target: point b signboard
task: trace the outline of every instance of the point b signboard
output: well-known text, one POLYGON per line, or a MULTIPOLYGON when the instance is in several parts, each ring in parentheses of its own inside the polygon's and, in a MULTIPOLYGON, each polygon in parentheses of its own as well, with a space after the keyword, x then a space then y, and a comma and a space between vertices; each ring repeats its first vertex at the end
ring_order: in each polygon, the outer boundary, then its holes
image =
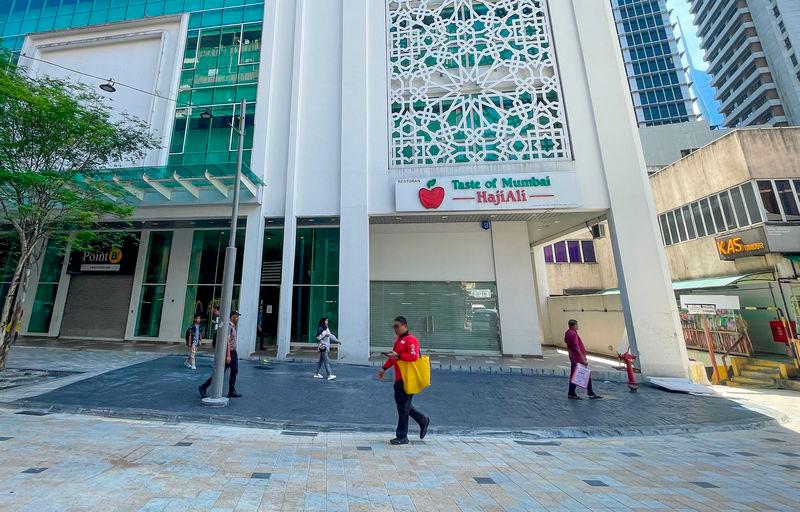
POLYGON ((460 211, 544 209, 569 208, 580 207, 580 201, 577 180, 574 172, 558 172, 554 173, 510 174, 435 177, 397 180, 395 186, 396 212, 437 212, 460 211))

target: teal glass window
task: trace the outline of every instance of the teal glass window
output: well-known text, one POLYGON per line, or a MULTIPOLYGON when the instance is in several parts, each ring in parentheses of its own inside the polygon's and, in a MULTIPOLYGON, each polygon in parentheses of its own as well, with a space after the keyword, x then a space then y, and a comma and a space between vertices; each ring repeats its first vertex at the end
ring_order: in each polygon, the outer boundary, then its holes
POLYGON ((48 243, 42 259, 41 269, 28 328, 30 333, 47 333, 49 330, 63 266, 66 244, 63 240, 52 240, 48 243))
POLYGON ((149 243, 140 297, 138 314, 135 335, 146 337, 158 337, 160 330, 160 325, 166 286, 173 234, 172 231, 150 233, 149 243))
POLYGON ((0 308, 4 304, 7 292, 11 283, 15 269, 20 257, 20 247, 17 238, 14 234, 6 232, 7 233, 0 233, 0 308))
MULTIPOLYGON (((211 338, 212 332, 211 326, 214 319, 213 309, 220 306, 226 249, 229 242, 229 229, 223 230, 195 230, 193 237, 192 250, 189 263, 189 270, 183 319, 186 327, 192 322, 194 315, 199 314, 203 317, 203 326, 204 338, 211 338)), ((239 229, 236 236, 237 258, 235 269, 232 308, 238 308, 238 301, 243 258, 244 238, 245 234, 244 229, 239 229)))
POLYGON ((297 228, 294 273, 294 285, 292 303, 292 341, 314 343, 317 324, 320 318, 327 317, 334 332, 338 326, 339 243, 339 227, 321 227, 319 228, 297 228))

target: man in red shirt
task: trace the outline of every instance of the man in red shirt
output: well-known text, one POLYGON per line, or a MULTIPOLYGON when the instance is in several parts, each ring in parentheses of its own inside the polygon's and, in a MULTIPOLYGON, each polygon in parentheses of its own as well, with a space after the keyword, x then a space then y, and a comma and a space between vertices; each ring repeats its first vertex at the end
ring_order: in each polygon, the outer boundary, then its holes
MULTIPOLYGON (((575 320, 569 320, 568 325, 568 330, 566 331, 564 339, 568 350, 571 365, 570 380, 575 371, 577 365, 581 364, 588 367, 588 361, 586 355, 586 349, 578 333, 578 322, 575 320)), ((581 398, 576 393, 576 385, 570 382, 568 394, 568 398, 577 400, 581 398)), ((602 397, 595 394, 592 387, 592 382, 590 376, 587 387, 587 392, 590 399, 598 399, 602 397)))
POLYGON ((420 439, 424 439, 431 420, 412 406, 413 395, 405 393, 402 375, 397 361, 401 360, 410 362, 417 361, 420 355, 419 341, 409 332, 406 317, 399 316, 395 320, 393 326, 396 336, 392 352, 386 354, 388 358, 377 375, 378 379, 383 379, 386 370, 393 368, 395 381, 394 386, 394 396, 398 413, 398 423, 396 431, 396 437, 389 442, 393 445, 401 445, 410 443, 407 437, 409 416, 419 424, 420 430, 420 439))

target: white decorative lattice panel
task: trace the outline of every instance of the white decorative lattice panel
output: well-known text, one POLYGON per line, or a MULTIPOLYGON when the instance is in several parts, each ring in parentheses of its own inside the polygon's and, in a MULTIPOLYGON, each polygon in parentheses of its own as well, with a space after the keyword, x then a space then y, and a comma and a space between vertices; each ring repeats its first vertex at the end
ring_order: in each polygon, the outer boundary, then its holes
POLYGON ((387 0, 389 24, 390 163, 395 167, 487 162, 508 162, 571 158, 563 105, 545 0, 387 0))

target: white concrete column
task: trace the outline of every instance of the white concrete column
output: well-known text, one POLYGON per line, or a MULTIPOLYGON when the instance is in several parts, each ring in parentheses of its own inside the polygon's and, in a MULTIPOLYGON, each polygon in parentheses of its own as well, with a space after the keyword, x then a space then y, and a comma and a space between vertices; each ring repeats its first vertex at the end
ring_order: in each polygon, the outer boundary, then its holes
POLYGON ((598 137, 611 209, 609 222, 628 336, 634 350, 638 352, 642 372, 649 376, 688 378, 688 360, 661 238, 658 231, 655 208, 646 172, 643 154, 625 76, 609 3, 583 0, 571 0, 582 51, 591 100, 594 110, 595 129, 598 137), (610 55, 614 56, 615 66, 608 65, 610 55))
POLYGON ((129 305, 128 318, 126 326, 125 337, 126 340, 135 339, 135 327, 137 322, 139 302, 142 289, 142 282, 145 271, 150 238, 150 230, 141 230, 140 235, 135 272, 133 278, 133 283, 129 305))
POLYGON ((369 170, 368 149, 369 145, 368 120, 368 40, 367 0, 344 0, 342 26, 342 133, 347 135, 341 138, 341 181, 339 316, 339 336, 343 341, 339 358, 348 363, 363 363, 369 359, 369 230, 368 197, 369 170))
POLYGON ((531 257, 533 267, 537 307, 537 311, 539 315, 539 324, 542 334, 542 344, 554 344, 550 322, 549 301, 550 293, 546 263, 544 257, 544 245, 533 246, 531 257))
POLYGON ((159 339, 167 341, 179 341, 183 339, 184 329, 189 326, 183 326, 183 317, 186 299, 186 294, 194 231, 190 229, 179 229, 173 231, 163 306, 159 334, 159 339))
POLYGON ((542 336, 538 318, 533 271, 531 264, 529 238, 526 222, 494 222, 491 229, 502 338, 502 354, 542 356, 541 346, 542 336))
POLYGON ((306 21, 305 16, 305 0, 298 0, 295 7, 295 34, 292 75, 291 101, 287 158, 285 181, 284 226, 284 235, 278 321, 277 346, 277 359, 284 359, 290 351, 294 268, 295 262, 297 221, 296 214, 298 157, 303 145, 298 136, 298 126, 302 116, 303 104, 301 100, 304 79, 302 71, 303 56, 305 52, 304 42, 306 21))
POLYGON ((247 357, 255 351, 258 304, 260 292, 261 275, 263 251, 264 226, 265 222, 260 207, 248 212, 245 233, 245 238, 243 259, 242 278, 239 293, 239 310, 241 314, 239 322, 237 346, 239 357, 247 357))
POLYGON ((70 274, 67 273, 71 252, 71 246, 68 242, 65 249, 64 258, 62 264, 62 269, 50 324, 47 335, 51 337, 58 337, 60 333, 60 329, 71 278, 70 274))

